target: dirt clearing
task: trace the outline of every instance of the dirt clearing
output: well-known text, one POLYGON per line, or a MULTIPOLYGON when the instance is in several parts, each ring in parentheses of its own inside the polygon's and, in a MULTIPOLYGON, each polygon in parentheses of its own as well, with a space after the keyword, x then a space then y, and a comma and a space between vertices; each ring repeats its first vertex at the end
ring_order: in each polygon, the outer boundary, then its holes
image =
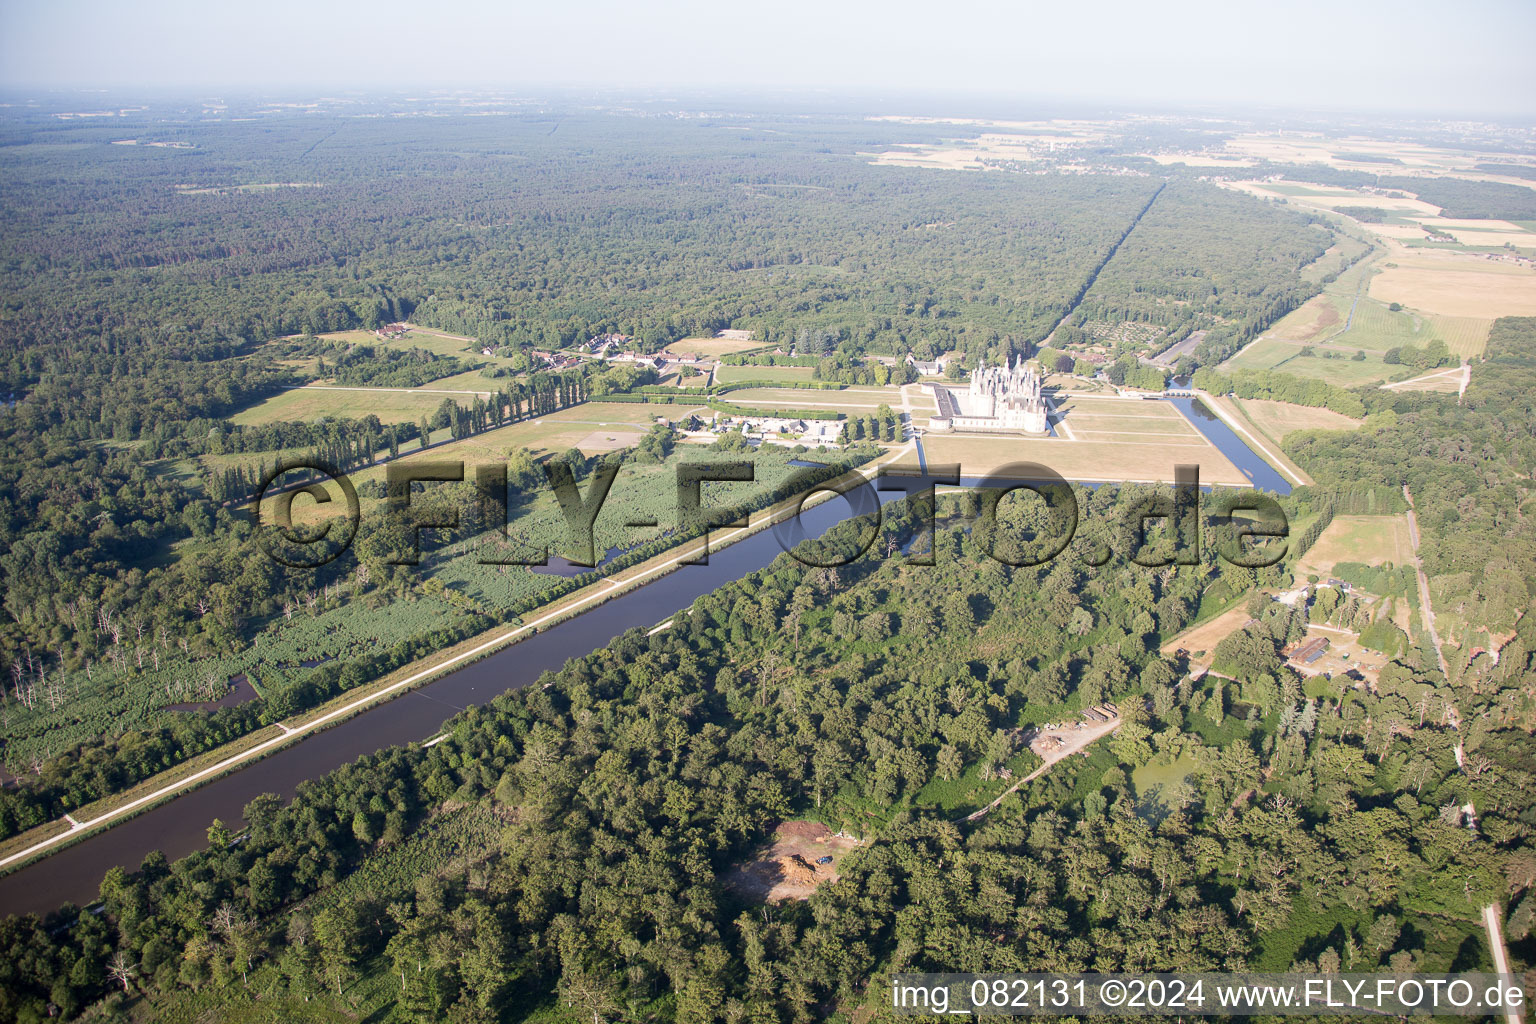
POLYGON ((783 822, 775 831, 773 841, 756 852, 750 860, 731 871, 723 879, 727 887, 754 900, 771 903, 786 900, 806 900, 817 887, 834 882, 839 878, 838 869, 845 854, 861 845, 856 839, 832 833, 824 824, 808 821, 783 822), (824 858, 831 858, 829 863, 817 863, 824 858))

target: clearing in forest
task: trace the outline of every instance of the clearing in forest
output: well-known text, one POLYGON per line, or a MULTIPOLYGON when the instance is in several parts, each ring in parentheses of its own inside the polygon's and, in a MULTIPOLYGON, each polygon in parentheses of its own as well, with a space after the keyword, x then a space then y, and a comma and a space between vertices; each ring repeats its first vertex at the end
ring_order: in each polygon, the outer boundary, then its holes
POLYGON ((1250 620, 1245 601, 1238 605, 1185 631, 1164 644, 1161 649, 1163 656, 1170 656, 1180 649, 1188 651, 1191 673, 1201 674, 1209 668, 1214 658, 1214 650, 1219 642, 1243 627, 1250 620))
POLYGON ((1412 563, 1412 549, 1406 517, 1398 515, 1388 516, 1338 515, 1334 519, 1300 561, 1296 571, 1299 578, 1311 574, 1326 577, 1338 562, 1359 562, 1374 566, 1389 562, 1396 566, 1412 563))
POLYGON ((817 887, 837 881, 839 867, 844 856, 861 844, 851 837, 833 834, 825 824, 809 821, 783 822, 775 831, 772 841, 760 849, 747 861, 728 873, 723 881, 726 886, 754 901, 771 903, 786 900, 806 900, 817 887), (823 858, 830 858, 830 863, 817 863, 823 858))

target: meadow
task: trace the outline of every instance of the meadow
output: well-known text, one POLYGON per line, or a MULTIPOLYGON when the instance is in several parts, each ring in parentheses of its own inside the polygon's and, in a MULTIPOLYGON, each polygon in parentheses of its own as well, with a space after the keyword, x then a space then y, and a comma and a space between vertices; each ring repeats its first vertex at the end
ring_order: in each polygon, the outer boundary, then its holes
POLYGON ((1340 430, 1357 429, 1363 422, 1323 408, 1295 405, 1290 403, 1256 399, 1237 399, 1236 401, 1247 418, 1276 443, 1282 441, 1285 435, 1294 431, 1311 429, 1340 430))
POLYGON ((375 414, 383 424, 416 423, 423 415, 430 416, 447 397, 468 406, 474 400, 472 395, 449 395, 427 390, 386 389, 378 388, 341 389, 309 386, 286 390, 242 410, 229 418, 236 425, 258 425, 276 422, 311 422, 323 417, 340 418, 361 418, 375 414))
POLYGON ((1329 525, 1297 564, 1297 575, 1303 578, 1309 574, 1327 576, 1338 562, 1358 562, 1370 565, 1389 563, 1398 566, 1412 563, 1412 549, 1406 516, 1378 516, 1338 515, 1329 525))

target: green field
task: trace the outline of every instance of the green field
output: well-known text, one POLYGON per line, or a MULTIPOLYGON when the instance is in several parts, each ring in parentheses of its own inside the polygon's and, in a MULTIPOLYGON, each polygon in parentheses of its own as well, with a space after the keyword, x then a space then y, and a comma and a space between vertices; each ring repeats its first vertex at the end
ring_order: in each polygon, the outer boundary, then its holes
POLYGON ((1347 387, 1351 387, 1404 376, 1404 366, 1383 363, 1380 353, 1367 352, 1365 361, 1356 361, 1352 357, 1356 350, 1341 346, 1335 351, 1339 358, 1331 358, 1321 355, 1301 356, 1304 345, 1265 337, 1222 365, 1224 369, 1275 369, 1290 375, 1324 380, 1347 387))
POLYGON ((1299 430, 1314 429, 1357 429, 1362 422, 1324 408, 1295 405, 1284 402, 1254 399, 1239 399, 1241 411, 1264 433, 1275 442, 1281 442, 1286 434, 1299 430))
POLYGON ((900 389, 849 388, 840 390, 777 388, 747 388, 730 392, 722 398, 726 401, 741 405, 814 409, 853 409, 863 412, 873 412, 881 403, 899 411, 901 405, 900 389))
POLYGON ((734 383, 752 381, 759 381, 767 383, 797 383, 810 382, 813 378, 814 370, 810 367, 742 365, 722 365, 717 368, 715 378, 717 383, 734 383))

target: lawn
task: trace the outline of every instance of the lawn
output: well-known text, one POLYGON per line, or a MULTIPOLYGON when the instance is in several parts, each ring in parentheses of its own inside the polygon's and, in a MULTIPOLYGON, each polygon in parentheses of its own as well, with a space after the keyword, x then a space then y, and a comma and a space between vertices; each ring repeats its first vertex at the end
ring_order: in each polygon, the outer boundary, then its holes
POLYGON ((802 383, 812 381, 814 370, 810 367, 743 365, 720 365, 716 371, 716 382, 721 383, 755 382, 776 383, 802 383))
POLYGON ((983 475, 999 467, 1020 462, 1032 462, 1044 465, 1068 480, 1099 481, 1173 481, 1175 465, 1198 464, 1202 483, 1245 485, 1249 482, 1220 452, 1201 437, 1188 444, 1169 441, 1102 441, 961 434, 930 434, 922 440, 929 465, 959 463, 965 476, 983 475))
POLYGON ((1406 516, 1372 516, 1340 515, 1335 518, 1297 564, 1297 575, 1303 577, 1310 574, 1325 576, 1332 572, 1335 564, 1346 561, 1377 565, 1388 563, 1399 566, 1412 562, 1412 550, 1406 516))

